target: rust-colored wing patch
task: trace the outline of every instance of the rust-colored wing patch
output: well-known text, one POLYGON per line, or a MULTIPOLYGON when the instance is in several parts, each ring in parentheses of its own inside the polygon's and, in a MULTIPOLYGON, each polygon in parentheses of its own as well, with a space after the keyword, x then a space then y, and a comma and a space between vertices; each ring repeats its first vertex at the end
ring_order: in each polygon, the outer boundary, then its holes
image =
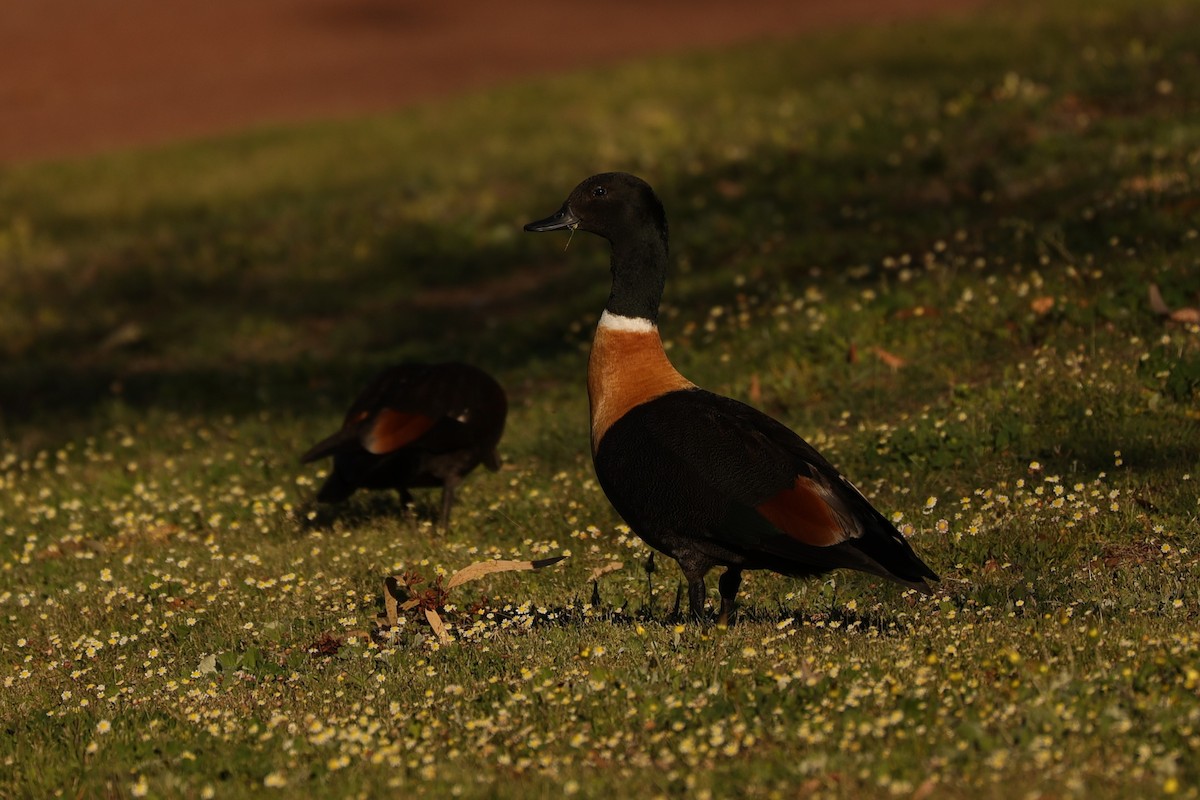
POLYGON ((385 408, 376 415, 370 427, 362 436, 363 446, 370 452, 378 455, 392 452, 413 442, 432 427, 437 420, 424 415, 402 412, 385 408))
POLYGON ((792 486, 779 492, 756 506, 757 511, 771 523, 789 536, 805 544, 815 546, 831 546, 844 541, 849 535, 839 520, 837 515, 813 480, 800 476, 792 486))

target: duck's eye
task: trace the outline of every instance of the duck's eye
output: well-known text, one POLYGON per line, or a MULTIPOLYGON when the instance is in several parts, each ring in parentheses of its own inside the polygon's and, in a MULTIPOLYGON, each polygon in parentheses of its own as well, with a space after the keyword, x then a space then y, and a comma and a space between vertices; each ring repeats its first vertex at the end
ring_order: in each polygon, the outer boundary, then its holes
POLYGON ((607 189, 603 186, 595 186, 592 191, 592 195, 595 197, 601 197, 607 194, 607 189))

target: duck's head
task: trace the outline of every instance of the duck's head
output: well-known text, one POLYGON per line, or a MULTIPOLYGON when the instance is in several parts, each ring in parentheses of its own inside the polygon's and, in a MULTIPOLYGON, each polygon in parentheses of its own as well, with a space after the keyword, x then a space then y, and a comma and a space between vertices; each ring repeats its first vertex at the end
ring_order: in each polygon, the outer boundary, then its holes
POLYGON ((586 179, 573 190, 559 211, 548 218, 527 224, 525 231, 540 232, 567 229, 588 231, 609 240, 612 248, 611 268, 613 283, 606 311, 619 316, 646 319, 652 323, 656 320, 665 278, 668 249, 668 235, 665 211, 661 202, 646 182, 628 173, 613 172, 594 175, 586 179))
POLYGON ((558 212, 549 217, 525 225, 524 230, 531 232, 543 232, 567 228, 583 230, 601 236, 616 245, 629 238, 640 238, 650 233, 666 243, 667 227, 665 212, 662 204, 648 183, 633 175, 619 172, 596 174, 582 181, 571 193, 558 212))

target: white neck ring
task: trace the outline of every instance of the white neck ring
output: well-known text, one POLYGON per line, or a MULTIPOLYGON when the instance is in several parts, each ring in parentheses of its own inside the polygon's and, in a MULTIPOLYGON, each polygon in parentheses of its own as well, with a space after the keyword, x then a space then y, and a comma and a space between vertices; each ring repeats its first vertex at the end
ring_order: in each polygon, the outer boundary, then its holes
POLYGON ((648 319, 640 317, 629 317, 612 313, 605 308, 599 320, 598 327, 611 330, 641 333, 649 333, 657 330, 656 325, 648 319))

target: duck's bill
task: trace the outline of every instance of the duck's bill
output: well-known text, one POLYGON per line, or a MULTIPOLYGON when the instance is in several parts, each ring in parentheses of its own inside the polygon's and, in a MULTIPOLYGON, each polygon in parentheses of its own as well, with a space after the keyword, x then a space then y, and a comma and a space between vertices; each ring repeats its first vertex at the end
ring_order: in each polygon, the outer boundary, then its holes
POLYGON ((565 203, 562 208, 553 215, 544 219, 528 223, 523 227, 526 232, 543 232, 575 227, 580 221, 565 203))

